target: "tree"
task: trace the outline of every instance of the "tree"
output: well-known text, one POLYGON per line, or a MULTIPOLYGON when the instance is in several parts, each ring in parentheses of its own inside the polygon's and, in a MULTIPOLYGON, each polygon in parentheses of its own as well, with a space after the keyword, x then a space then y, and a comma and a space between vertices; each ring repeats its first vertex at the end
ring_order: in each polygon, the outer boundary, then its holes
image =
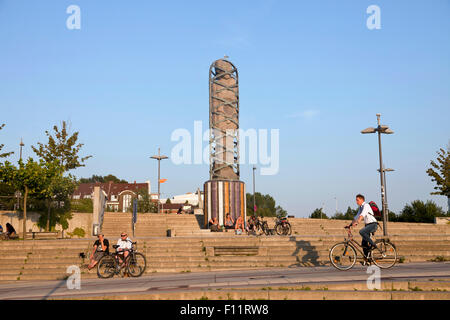
POLYGON ((100 176, 102 175, 96 176, 98 175, 92 175, 92 177, 88 178, 80 178, 79 182, 82 183, 103 183, 110 182, 110 181, 114 183, 128 183, 126 180, 120 179, 115 176, 111 174, 110 174, 106 176, 100 176))
MULTIPOLYGON (((13 154, 14 152, 1 153, 2 148, 3 150, 4 144, 0 144, 0 158, 5 158, 13 154)), ((3 128, 5 125, 6 124, 1 124, 0 126, 0 130, 3 129, 3 128)))
POLYGON ((437 152, 438 156, 435 163, 432 159, 430 162, 431 167, 426 171, 429 176, 432 177, 432 181, 436 183, 436 186, 433 188, 437 191, 431 193, 431 195, 442 195, 447 197, 448 205, 448 212, 450 212, 450 142, 447 148, 447 152, 442 148, 437 152))
POLYGON ((7 161, 3 164, 0 163, 0 181, 8 184, 23 193, 23 237, 25 241, 26 235, 27 203, 28 195, 39 193, 44 187, 42 181, 45 174, 44 164, 41 160, 38 164, 30 157, 26 163, 19 159, 19 167, 17 167, 7 161))
POLYGON ((400 213, 398 217, 398 221, 403 222, 415 222, 430 223, 434 223, 435 217, 444 216, 450 216, 450 213, 445 214, 441 207, 437 206, 434 202, 429 200, 425 203, 420 200, 414 200, 411 204, 407 204, 400 213))
POLYGON ((322 219, 320 218, 327 219, 328 219, 327 215, 322 211, 322 208, 318 208, 314 210, 312 214, 311 214, 309 218, 318 219, 322 219))
POLYGON ((143 213, 157 213, 158 209, 157 204, 151 201, 150 197, 146 189, 139 189, 137 199, 138 197, 138 212, 143 213))
POLYGON ((46 231, 50 231, 50 225, 57 223, 61 225, 63 229, 67 229, 68 225, 67 219, 72 217, 68 212, 67 207, 70 206, 70 197, 74 192, 76 185, 76 179, 71 175, 63 176, 64 168, 60 166, 58 162, 54 160, 54 162, 45 164, 45 176, 43 180, 44 187, 41 191, 38 196, 46 201, 47 207, 47 215, 45 220, 41 217, 40 222, 45 221, 45 227, 46 231), (56 210, 52 210, 52 206, 56 203, 56 210), (61 207, 61 202, 63 202, 65 206, 61 207))
POLYGON ((348 207, 348 208, 344 215, 344 213, 337 213, 331 217, 333 218, 331 219, 344 220, 353 220, 356 215, 358 211, 357 209, 351 209, 351 207, 348 207))
POLYGON ((55 137, 53 136, 47 131, 45 132, 48 138, 47 144, 38 143, 38 147, 32 146, 33 151, 43 160, 48 163, 50 163, 57 160, 65 171, 85 166, 84 162, 93 156, 86 156, 80 158, 79 153, 84 144, 80 143, 77 144, 78 136, 79 132, 75 132, 71 135, 65 121, 63 121, 60 129, 55 125, 53 128, 55 137))
MULTIPOLYGON (((268 195, 270 194, 263 195, 257 191, 255 194, 255 201, 257 209, 256 213, 258 216, 273 217, 277 216, 277 214, 284 216, 288 213, 280 206, 276 206, 276 203, 272 196, 268 195)), ((248 193, 246 194, 247 210, 247 215, 253 215, 255 214, 253 206, 253 194, 248 193)))
POLYGON ((167 198, 166 202, 164 203, 168 204, 171 204, 171 202, 170 198, 167 198))

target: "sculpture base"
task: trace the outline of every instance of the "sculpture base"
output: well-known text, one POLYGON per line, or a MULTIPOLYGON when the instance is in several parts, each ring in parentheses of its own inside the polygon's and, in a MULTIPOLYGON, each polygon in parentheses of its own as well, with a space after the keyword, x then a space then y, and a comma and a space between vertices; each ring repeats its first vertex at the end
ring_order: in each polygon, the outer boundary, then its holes
POLYGON ((210 180, 204 183, 204 227, 208 229, 208 223, 210 219, 217 218, 219 222, 219 225, 224 225, 226 214, 229 213, 235 222, 241 214, 246 222, 246 196, 245 183, 241 181, 221 180, 210 180))

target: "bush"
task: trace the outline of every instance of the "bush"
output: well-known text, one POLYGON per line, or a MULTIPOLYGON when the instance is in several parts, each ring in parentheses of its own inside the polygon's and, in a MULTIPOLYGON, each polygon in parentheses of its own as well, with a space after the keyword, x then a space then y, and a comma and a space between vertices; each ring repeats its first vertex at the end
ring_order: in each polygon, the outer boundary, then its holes
POLYGON ((399 215, 397 217, 398 222, 413 222, 430 223, 434 223, 435 217, 442 217, 447 215, 441 207, 437 206, 434 202, 429 200, 425 203, 420 200, 416 200, 411 203, 406 205, 399 215))
POLYGON ((327 215, 322 211, 322 208, 315 209, 313 213, 309 216, 309 218, 320 219, 320 218, 324 219, 328 219, 327 215))
POLYGON ((77 236, 79 238, 84 238, 86 234, 83 228, 78 228, 78 227, 74 229, 73 232, 69 233, 66 233, 71 237, 77 236))

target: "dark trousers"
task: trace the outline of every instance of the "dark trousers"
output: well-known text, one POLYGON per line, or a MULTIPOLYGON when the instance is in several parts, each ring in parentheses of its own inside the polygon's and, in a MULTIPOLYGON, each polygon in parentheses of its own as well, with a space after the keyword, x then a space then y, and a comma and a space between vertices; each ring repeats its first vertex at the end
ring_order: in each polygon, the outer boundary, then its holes
POLYGON ((378 228, 377 223, 372 223, 367 225, 359 231, 359 232, 362 237, 362 241, 361 245, 363 248, 364 253, 367 257, 369 245, 375 246, 374 245, 374 243, 370 236, 372 232, 374 234, 377 229, 378 228))

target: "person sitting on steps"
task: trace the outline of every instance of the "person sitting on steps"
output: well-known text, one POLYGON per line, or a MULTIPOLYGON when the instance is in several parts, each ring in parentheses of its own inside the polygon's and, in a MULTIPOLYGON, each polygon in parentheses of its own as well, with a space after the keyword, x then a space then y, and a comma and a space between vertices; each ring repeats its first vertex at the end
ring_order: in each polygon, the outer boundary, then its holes
POLYGON ((8 239, 17 238, 17 234, 15 229, 14 228, 10 223, 6 223, 6 235, 8 239))
POLYGON ((234 229, 235 227, 235 223, 230 214, 228 212, 226 215, 225 229, 227 230, 230 229, 234 229))
POLYGON ((99 234, 98 236, 98 240, 96 240, 93 246, 93 251, 90 257, 90 263, 88 266, 88 270, 90 270, 95 267, 95 266, 98 262, 103 256, 104 255, 109 253, 109 242, 106 238, 105 239, 103 234, 99 234))
POLYGON ((244 232, 245 228, 244 223, 244 218, 243 220, 242 215, 240 215, 236 221, 235 226, 236 235, 237 234, 242 234, 244 232))
POLYGON ((117 249, 116 249, 119 254, 118 256, 119 260, 119 264, 123 267, 126 259, 128 257, 129 253, 129 252, 132 248, 132 241, 128 236, 126 232, 122 232, 119 239, 117 243, 117 249))
POLYGON ((209 221, 210 227, 211 232, 220 232, 222 231, 220 227, 219 228, 219 223, 216 217, 215 218, 211 218, 209 221))

